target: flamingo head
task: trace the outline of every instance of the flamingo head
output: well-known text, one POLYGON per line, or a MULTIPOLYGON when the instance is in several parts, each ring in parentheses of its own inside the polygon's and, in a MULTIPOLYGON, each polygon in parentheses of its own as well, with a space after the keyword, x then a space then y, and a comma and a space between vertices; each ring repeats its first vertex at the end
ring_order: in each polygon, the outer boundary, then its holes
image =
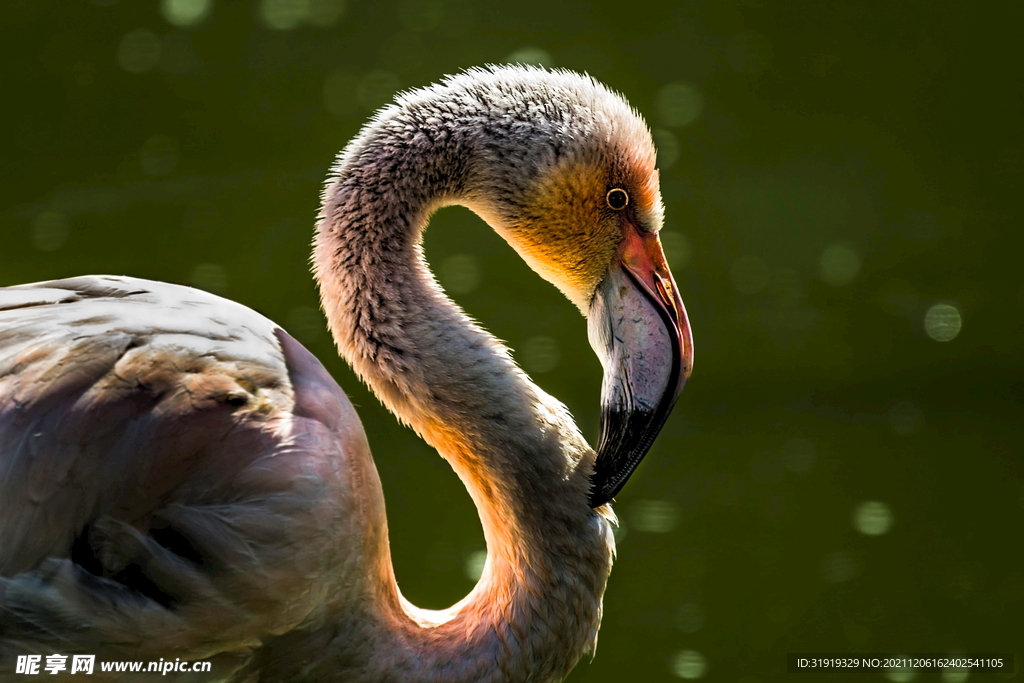
POLYGON ((675 403, 692 368, 692 342, 686 312, 657 235, 664 221, 655 149, 647 124, 622 98, 586 76, 535 69, 516 69, 509 78, 507 70, 495 71, 503 79, 488 105, 507 108, 487 137, 482 154, 490 181, 475 194, 483 199, 474 208, 498 230, 536 272, 559 288, 587 316, 589 339, 603 366, 601 434, 592 479, 590 506, 600 507, 618 493, 649 449, 675 403))

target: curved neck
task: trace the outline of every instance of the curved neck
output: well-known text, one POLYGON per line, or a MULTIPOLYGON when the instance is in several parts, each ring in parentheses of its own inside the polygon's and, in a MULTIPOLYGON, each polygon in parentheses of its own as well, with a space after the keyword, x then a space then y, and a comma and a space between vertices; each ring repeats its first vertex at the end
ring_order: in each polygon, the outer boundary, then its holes
POLYGON ((586 505, 593 454, 563 406, 532 383, 511 360, 506 347, 476 325, 441 291, 422 258, 421 237, 429 213, 441 205, 460 203, 489 216, 495 215, 479 205, 480 161, 472 127, 455 122, 426 124, 403 110, 392 110, 355 140, 341 157, 327 189, 313 257, 324 307, 339 350, 388 407, 448 459, 478 507, 488 551, 484 572, 474 591, 452 608, 438 612, 417 609, 401 597, 393 573, 381 505, 376 532, 367 536, 366 563, 372 604, 360 619, 350 620, 336 639, 373 638, 373 652, 352 653, 339 645, 335 665, 347 671, 342 680, 463 681, 549 681, 563 678, 583 652, 594 647, 613 547, 608 521, 586 505))

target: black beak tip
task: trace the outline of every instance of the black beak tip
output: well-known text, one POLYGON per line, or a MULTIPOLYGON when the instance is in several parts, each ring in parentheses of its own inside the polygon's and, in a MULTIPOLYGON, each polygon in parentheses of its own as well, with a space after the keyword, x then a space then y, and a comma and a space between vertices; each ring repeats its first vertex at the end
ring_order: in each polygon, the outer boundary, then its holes
POLYGON ((595 485, 591 490, 590 496, 588 504, 591 509, 595 509, 604 505, 612 501, 614 496, 618 491, 611 493, 606 492, 603 488, 595 485))
POLYGON ((588 505, 593 509, 609 503, 624 487, 635 468, 640 463, 638 458, 632 467, 609 467, 607 463, 599 460, 596 464, 595 471, 591 479, 591 486, 588 505))

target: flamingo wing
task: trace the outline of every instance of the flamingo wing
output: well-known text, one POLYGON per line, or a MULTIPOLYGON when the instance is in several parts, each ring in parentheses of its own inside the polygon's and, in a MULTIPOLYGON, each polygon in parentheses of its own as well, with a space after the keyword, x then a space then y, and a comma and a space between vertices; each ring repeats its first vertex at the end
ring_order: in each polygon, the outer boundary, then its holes
POLYGON ((124 658, 145 653, 197 658, 226 653, 223 666, 236 669, 262 640, 314 619, 331 587, 327 578, 351 560, 352 462, 369 460, 363 430, 347 398, 315 358, 266 318, 240 305, 194 289, 130 278, 93 276, 0 289, 0 664, 18 652, 115 653, 124 658))

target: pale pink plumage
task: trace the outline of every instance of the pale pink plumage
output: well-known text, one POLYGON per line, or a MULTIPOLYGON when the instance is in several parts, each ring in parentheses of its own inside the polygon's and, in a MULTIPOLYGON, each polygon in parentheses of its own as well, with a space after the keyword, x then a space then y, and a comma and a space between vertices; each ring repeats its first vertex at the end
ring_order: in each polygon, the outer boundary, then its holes
MULTIPOLYGON (((404 95, 377 116, 341 156, 327 187, 313 256, 324 307, 340 351, 387 405, 449 460, 479 509, 489 552, 482 578, 469 596, 445 611, 419 610, 400 596, 391 565, 383 496, 360 423, 347 399, 319 363, 274 324, 248 309, 196 290, 128 278, 90 277, 0 289, 0 681, 13 680, 11 658, 23 653, 95 653, 106 659, 213 658, 218 675, 232 681, 559 681, 596 642, 603 594, 614 551, 610 508, 587 505, 594 455, 564 407, 530 381, 500 343, 468 319, 440 290, 422 259, 419 242, 428 214, 442 204, 463 203, 478 211, 515 246, 511 219, 526 210, 519 197, 550 169, 566 163, 618 163, 640 157, 653 168, 653 149, 646 128, 626 103, 590 79, 569 73, 505 67, 467 72, 434 87, 404 95)), ((538 268, 582 307, 593 294, 559 278, 557 267, 538 268)), ((662 217, 654 178, 654 201, 638 219, 655 232, 662 217)))

